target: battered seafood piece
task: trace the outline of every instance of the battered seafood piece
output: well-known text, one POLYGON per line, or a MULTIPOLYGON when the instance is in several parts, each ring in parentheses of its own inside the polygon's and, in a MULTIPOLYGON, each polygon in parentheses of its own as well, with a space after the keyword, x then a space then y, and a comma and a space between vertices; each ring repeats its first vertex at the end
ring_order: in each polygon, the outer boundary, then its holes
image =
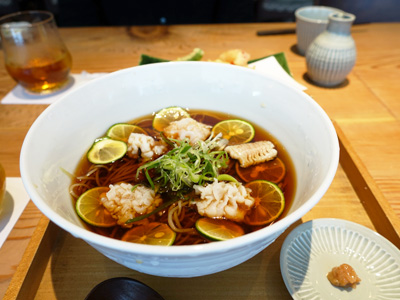
POLYGON ((195 201, 199 215, 206 216, 212 218, 224 218, 239 222, 243 221, 244 218, 247 211, 255 205, 255 199, 250 194, 251 190, 238 183, 230 182, 219 182, 215 179, 213 183, 205 186, 194 185, 195 194, 200 195, 200 199, 195 201))
POLYGON ((250 58, 250 54, 240 49, 233 49, 222 53, 216 61, 216 62, 227 63, 240 66, 247 66, 250 58))
POLYGON ((273 143, 269 141, 258 141, 258 142, 227 146, 225 150, 229 155, 230 157, 238 160, 242 168, 244 168, 267 161, 274 159, 278 153, 273 143))
POLYGON ((117 220, 117 223, 123 227, 130 228, 133 224, 125 224, 126 221, 141 215, 150 213, 162 203, 162 199, 160 195, 155 193, 155 191, 142 185, 138 185, 134 186, 127 183, 120 183, 118 184, 110 185, 110 191, 103 195, 100 200, 103 205, 111 214, 113 218, 117 220))
POLYGON ((332 285, 340 287, 347 287, 356 288, 357 285, 361 280, 351 266, 347 264, 343 264, 341 265, 333 268, 327 275, 328 280, 330 281, 332 285))
POLYGON ((167 149, 166 145, 161 141, 157 141, 152 137, 144 134, 138 133, 131 133, 128 140, 128 147, 127 152, 130 157, 134 158, 138 158, 139 156, 147 161, 155 157, 153 156, 159 156, 164 153, 167 149))
POLYGON ((189 139, 189 144, 193 145, 200 140, 204 141, 208 138, 211 132, 211 126, 201 123, 191 118, 183 118, 183 119, 176 121, 170 123, 164 130, 164 134, 169 138, 180 140, 189 139))

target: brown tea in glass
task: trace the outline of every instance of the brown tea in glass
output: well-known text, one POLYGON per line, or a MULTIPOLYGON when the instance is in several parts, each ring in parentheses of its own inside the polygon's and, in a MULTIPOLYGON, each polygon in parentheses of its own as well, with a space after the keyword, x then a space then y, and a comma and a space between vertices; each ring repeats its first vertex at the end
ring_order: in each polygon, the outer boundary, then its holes
POLYGON ((40 94, 46 94, 58 90, 66 85, 69 79, 69 75, 72 64, 72 59, 70 54, 60 36, 52 14, 44 11, 28 11, 26 12, 19 12, 0 18, 0 30, 6 68, 11 77, 29 92, 40 94))

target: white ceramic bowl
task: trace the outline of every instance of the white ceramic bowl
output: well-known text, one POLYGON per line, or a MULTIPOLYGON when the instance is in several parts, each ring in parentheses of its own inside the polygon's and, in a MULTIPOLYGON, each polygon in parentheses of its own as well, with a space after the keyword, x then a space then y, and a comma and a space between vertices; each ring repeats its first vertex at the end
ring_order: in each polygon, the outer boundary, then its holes
POLYGON ((337 137, 333 126, 325 112, 306 94, 258 73, 251 69, 222 64, 203 62, 177 62, 155 64, 126 69, 104 76, 70 92, 46 109, 33 124, 26 137, 21 152, 20 164, 22 180, 29 195, 38 208, 53 222, 76 237, 84 240, 109 258, 129 268, 150 274, 169 277, 194 277, 222 271, 246 261, 267 247, 289 226, 310 210, 325 193, 334 177, 338 165, 339 149, 337 137), (61 169, 73 173, 80 159, 97 137, 102 136, 108 127, 114 123, 127 121, 172 105, 191 108, 221 111, 250 120, 266 129, 280 140, 290 154, 296 170, 297 184, 294 202, 287 216, 273 225, 253 233, 227 241, 200 245, 163 247, 134 244, 112 239, 98 235, 85 229, 75 211, 68 190, 70 179, 61 169))

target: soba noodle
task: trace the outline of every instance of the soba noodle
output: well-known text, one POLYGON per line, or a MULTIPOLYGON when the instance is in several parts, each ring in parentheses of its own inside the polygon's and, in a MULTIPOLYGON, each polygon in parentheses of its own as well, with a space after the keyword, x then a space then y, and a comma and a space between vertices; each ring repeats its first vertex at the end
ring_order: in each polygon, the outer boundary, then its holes
MULTIPOLYGON (((90 189, 101 186, 107 187, 111 184, 115 184, 123 182, 129 183, 134 185, 146 181, 143 173, 138 179, 136 176, 138 168, 144 163, 139 160, 127 157, 127 156, 113 163, 102 165, 97 165, 89 163, 85 156, 82 160, 75 173, 75 178, 70 187, 70 193, 76 201, 82 193, 90 189)), ((196 231, 195 226, 196 220, 200 217, 193 202, 193 195, 189 194, 187 198, 181 199, 168 207, 144 219, 133 224, 143 224, 143 222, 158 222, 167 223, 172 230, 177 233, 174 245, 184 245, 210 242, 196 231)), ((292 200, 295 183, 293 168, 288 155, 279 142, 262 129, 256 127, 256 135, 254 140, 273 140, 278 150, 279 156, 286 163, 287 175, 279 185, 285 193, 286 203, 286 207, 289 207, 292 200)), ((209 112, 199 111, 192 113, 192 117, 206 124, 213 125, 222 120, 233 117, 215 112, 209 112)), ((88 225, 90 229, 100 234, 119 239, 123 236, 127 229, 119 226, 115 226, 111 228, 100 228, 88 225)), ((138 124, 148 132, 155 133, 151 126, 151 117, 146 116, 131 122, 133 124, 138 124)), ((224 172, 238 178, 234 166, 235 162, 231 160, 228 167, 224 172)), ((259 229, 261 227, 240 224, 244 229, 246 233, 259 229)), ((164 203, 170 201, 174 193, 163 193, 163 199, 164 203)))

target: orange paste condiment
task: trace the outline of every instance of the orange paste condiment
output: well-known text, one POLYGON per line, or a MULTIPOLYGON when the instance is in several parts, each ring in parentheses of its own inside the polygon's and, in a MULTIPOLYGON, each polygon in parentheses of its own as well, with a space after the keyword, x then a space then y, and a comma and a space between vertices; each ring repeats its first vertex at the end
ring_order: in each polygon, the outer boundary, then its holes
POLYGON ((340 287, 347 287, 356 288, 356 286, 361 280, 357 275, 353 268, 349 265, 347 264, 343 264, 341 265, 333 268, 327 275, 328 280, 330 281, 332 285, 340 287))

